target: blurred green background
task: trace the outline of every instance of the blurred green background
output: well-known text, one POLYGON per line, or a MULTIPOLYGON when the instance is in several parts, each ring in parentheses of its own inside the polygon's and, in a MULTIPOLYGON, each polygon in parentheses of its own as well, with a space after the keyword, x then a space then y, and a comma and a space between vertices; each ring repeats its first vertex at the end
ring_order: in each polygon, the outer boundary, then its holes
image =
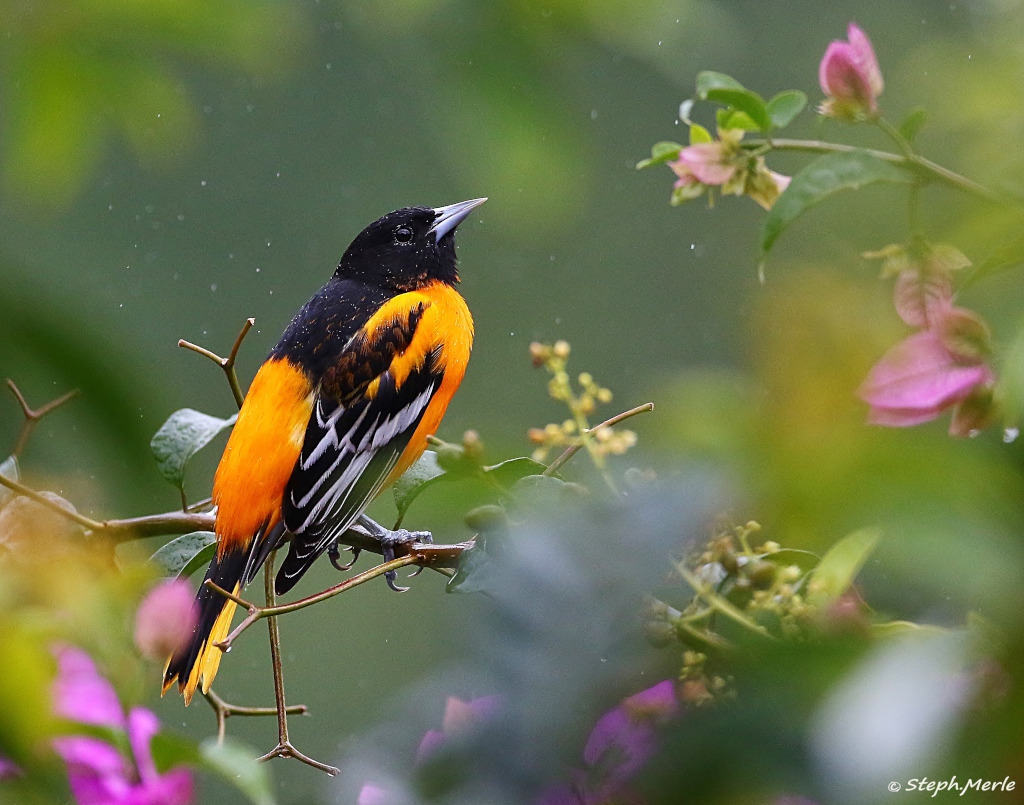
MULTIPOLYGON (((234 403, 217 367, 175 344, 180 337, 226 354, 246 317, 257 319, 238 360, 245 384, 295 311, 329 276, 350 239, 366 224, 395 207, 491 198, 459 231, 462 287, 478 325, 473 361, 439 434, 456 442, 467 427, 479 430, 493 460, 529 453, 526 429, 564 418, 528 359, 529 342, 565 339, 573 344, 572 367, 590 371, 617 394, 610 414, 652 399, 658 409, 632 423, 641 443, 618 467, 654 465, 669 473, 709 457, 734 469, 747 502, 734 515, 761 520, 778 540, 820 549, 850 529, 880 522, 899 525, 867 583, 875 602, 901 616, 955 620, 976 607, 998 620, 1019 608, 1021 453, 994 434, 952 445, 940 424, 902 433, 866 429, 854 391, 869 366, 900 334, 885 285, 859 253, 905 238, 902 190, 874 189, 815 209, 778 243, 763 287, 755 271, 761 209, 743 198, 669 208, 670 172, 633 170, 655 140, 684 138, 676 113, 700 69, 725 71, 766 96, 793 87, 818 100, 817 65, 826 45, 855 20, 872 36, 887 83, 881 107, 895 121, 920 103, 933 114, 919 141, 926 154, 976 179, 1010 187, 1021 177, 1021 4, 1012 0, 954 3, 552 0, 338 2, 247 2, 240 0, 76 0, 59 4, 0 1, 0 376, 13 378, 35 405, 77 386, 84 394, 38 429, 21 464, 30 485, 58 490, 93 517, 127 516, 173 509, 178 495, 158 477, 147 441, 172 410, 187 406, 227 417, 234 403), (974 550, 961 552, 966 528, 974 550)), ((330 760, 345 737, 374 722, 390 696, 449 654, 475 601, 443 594, 442 578, 425 575, 401 598, 378 585, 291 616, 283 622, 289 700, 313 704, 313 716, 293 722, 295 743, 312 755, 330 760)), ((925 231, 982 260, 1003 222, 994 213, 935 188, 926 195, 925 231)), ((222 696, 248 703, 273 700, 264 639, 254 631, 225 661, 217 683, 222 696)), ((1005 346, 1020 314, 1007 276, 973 288, 964 302, 988 317, 1005 346)), ((407 526, 433 528, 438 540, 461 539, 466 501, 437 495, 414 507, 407 526)), ((282 803, 322 798, 328 782, 299 764, 275 762, 272 769, 282 803)), ((175 697, 159 704, 164 722, 200 737, 213 732, 212 716, 200 701, 186 711, 175 697)), ((808 110, 794 128, 806 137, 841 137, 885 147, 875 134, 821 125, 808 110)), ((234 720, 230 730, 263 749, 273 744, 273 723, 234 720)), ((0 398, 0 446, 14 444, 20 412, 9 394, 0 398)), ((204 497, 218 448, 197 458, 190 474, 192 498, 204 497)), ((307 594, 333 581, 323 566, 302 585, 307 594)), ((801 159, 771 157, 771 168, 792 174, 801 159)), ((381 499, 373 510, 387 520, 390 502, 381 499)))

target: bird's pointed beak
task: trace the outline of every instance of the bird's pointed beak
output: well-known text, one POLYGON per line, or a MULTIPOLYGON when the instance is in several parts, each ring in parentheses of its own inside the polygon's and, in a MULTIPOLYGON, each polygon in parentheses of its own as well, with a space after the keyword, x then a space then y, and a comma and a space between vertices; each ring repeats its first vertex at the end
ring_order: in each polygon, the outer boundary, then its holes
POLYGON ((444 236, 455 229, 469 214, 475 208, 485 202, 488 198, 478 198, 434 209, 435 219, 433 224, 428 232, 435 235, 435 242, 439 242, 444 236))

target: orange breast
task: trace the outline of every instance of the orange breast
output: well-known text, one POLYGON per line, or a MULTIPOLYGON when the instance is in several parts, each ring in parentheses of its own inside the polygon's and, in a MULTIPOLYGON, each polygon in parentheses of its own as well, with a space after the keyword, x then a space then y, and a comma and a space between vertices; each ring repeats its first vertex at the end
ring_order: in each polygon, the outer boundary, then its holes
POLYGON ((256 375, 249 389, 215 475, 212 501, 218 506, 215 526, 219 541, 218 555, 231 548, 246 547, 260 529, 274 524, 279 517, 283 493, 300 452, 313 403, 313 390, 303 371, 285 359, 267 361, 256 375))

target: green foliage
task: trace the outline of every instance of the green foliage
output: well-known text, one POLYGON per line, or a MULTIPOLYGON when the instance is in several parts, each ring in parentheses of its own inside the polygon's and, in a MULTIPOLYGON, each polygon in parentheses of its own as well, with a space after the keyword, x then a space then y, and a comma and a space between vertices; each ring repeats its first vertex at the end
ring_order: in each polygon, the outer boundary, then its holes
POLYGON ((746 121, 734 115, 729 118, 726 125, 722 126, 722 119, 719 120, 721 128, 740 128, 758 131, 767 131, 774 125, 768 106, 760 95, 743 87, 738 81, 725 74, 707 71, 703 71, 697 75, 697 97, 702 100, 718 103, 724 106, 731 112, 739 112, 746 116, 746 121))
MULTIPOLYGON (((677 158, 679 153, 683 146, 677 143, 668 141, 663 141, 653 145, 651 151, 651 157, 640 161, 636 166, 638 170, 667 162, 677 158)), ((691 127, 691 135, 693 130, 691 127)))
POLYGON ((764 221, 761 242, 763 254, 768 254, 779 236, 800 216, 809 209, 841 191, 859 189, 874 183, 909 184, 914 182, 914 177, 906 170, 863 151, 824 154, 796 173, 789 186, 769 212, 764 221))
POLYGON ((513 458, 487 467, 458 445, 442 443, 437 450, 427 450, 407 472, 392 487, 394 500, 398 511, 396 529, 400 525, 414 500, 425 490, 440 482, 464 480, 468 477, 475 477, 486 482, 499 493, 504 492, 524 476, 541 472, 545 469, 545 465, 526 457, 513 458), (448 456, 444 467, 438 459, 441 452, 448 456))
POLYGON ((773 127, 782 128, 789 125, 807 105, 807 98, 804 93, 796 90, 788 90, 777 94, 767 103, 767 109, 773 127))
POLYGON ((224 420, 187 408, 175 411, 154 435, 150 443, 151 449, 163 477, 180 490, 184 490, 185 471, 188 460, 221 432, 234 424, 237 414, 224 420))
POLYGON ((177 537, 166 543, 153 553, 150 559, 160 570, 163 575, 187 577, 199 570, 206 568, 215 555, 217 539, 215 533, 208 531, 196 531, 177 537))
POLYGON ((837 601, 849 588, 880 540, 880 533, 875 529, 863 529, 850 534, 836 542, 825 554, 814 570, 809 586, 808 595, 808 603, 817 608, 823 608, 837 601))

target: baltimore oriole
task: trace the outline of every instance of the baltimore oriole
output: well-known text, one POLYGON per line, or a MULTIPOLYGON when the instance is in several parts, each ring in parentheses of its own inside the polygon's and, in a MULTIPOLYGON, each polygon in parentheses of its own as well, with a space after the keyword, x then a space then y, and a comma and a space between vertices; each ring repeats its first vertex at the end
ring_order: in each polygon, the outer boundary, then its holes
MULTIPOLYGON (((275 588, 280 595, 290 590, 312 563, 358 520, 372 499, 410 467, 423 452, 464 375, 473 340, 473 322, 465 301, 454 287, 458 281, 454 234, 459 222, 487 199, 479 198, 440 208, 410 207, 391 212, 365 228, 350 244, 332 278, 300 309, 252 381, 218 467, 213 488, 217 550, 205 577, 235 594, 252 580, 271 552, 290 537, 289 551, 276 577, 275 588)), ((218 669, 222 651, 214 645, 228 634, 236 605, 203 584, 197 596, 199 619, 191 639, 168 660, 163 679, 163 693, 176 681, 187 705, 200 684, 206 693, 218 669)))

